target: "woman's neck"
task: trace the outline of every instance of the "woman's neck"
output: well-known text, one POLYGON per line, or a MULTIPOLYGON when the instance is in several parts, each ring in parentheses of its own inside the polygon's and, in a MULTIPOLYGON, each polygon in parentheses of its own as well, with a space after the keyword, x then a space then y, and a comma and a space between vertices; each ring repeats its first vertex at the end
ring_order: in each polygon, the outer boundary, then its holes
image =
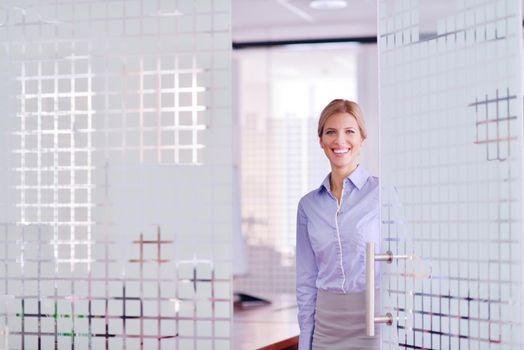
POLYGON ((348 169, 332 169, 332 171, 330 177, 330 183, 331 191, 339 201, 340 202, 341 193, 342 191, 344 179, 350 175, 358 166, 358 164, 348 169))

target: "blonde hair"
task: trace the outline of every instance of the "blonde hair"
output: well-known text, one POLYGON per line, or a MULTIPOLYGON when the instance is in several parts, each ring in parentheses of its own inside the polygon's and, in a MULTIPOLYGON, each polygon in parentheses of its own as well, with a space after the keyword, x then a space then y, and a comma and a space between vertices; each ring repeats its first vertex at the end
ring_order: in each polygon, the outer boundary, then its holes
POLYGON ((318 136, 321 138, 325 124, 328 118, 334 114, 339 113, 347 113, 351 115, 356 119, 362 139, 366 139, 367 135, 367 132, 362 112, 359 106, 356 102, 351 101, 342 99, 335 99, 328 104, 323 110, 320 115, 318 123, 318 136))

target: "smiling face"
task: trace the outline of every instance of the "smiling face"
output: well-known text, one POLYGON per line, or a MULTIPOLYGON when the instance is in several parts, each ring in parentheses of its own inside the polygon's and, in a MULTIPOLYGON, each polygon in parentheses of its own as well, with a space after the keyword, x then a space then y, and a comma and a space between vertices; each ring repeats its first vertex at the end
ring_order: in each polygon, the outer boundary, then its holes
POLYGON ((364 141, 362 136, 356 118, 350 114, 343 112, 332 114, 325 122, 320 140, 320 144, 331 164, 332 171, 341 172, 348 174, 352 172, 358 165, 358 158, 361 146, 364 141))

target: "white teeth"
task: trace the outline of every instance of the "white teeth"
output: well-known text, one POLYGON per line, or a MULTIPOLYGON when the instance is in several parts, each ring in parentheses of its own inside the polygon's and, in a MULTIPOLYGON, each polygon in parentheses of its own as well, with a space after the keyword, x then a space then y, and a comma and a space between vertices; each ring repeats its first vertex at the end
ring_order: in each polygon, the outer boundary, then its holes
POLYGON ((333 153, 340 154, 346 153, 350 150, 348 149, 334 149, 333 151, 335 152, 333 153))

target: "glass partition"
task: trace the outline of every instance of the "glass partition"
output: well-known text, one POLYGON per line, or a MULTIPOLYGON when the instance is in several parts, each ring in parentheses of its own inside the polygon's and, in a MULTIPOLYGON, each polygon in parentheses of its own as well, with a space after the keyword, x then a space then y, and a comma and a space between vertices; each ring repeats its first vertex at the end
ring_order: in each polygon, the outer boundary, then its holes
POLYGON ((128 1, 38 1, 5 1, 0 8, 0 104, 3 116, 0 120, 0 201, 1 209, 0 248, 0 349, 6 341, 11 349, 231 349, 231 234, 234 226, 232 188, 233 184, 232 121, 230 110, 230 2, 226 0, 128 1))

